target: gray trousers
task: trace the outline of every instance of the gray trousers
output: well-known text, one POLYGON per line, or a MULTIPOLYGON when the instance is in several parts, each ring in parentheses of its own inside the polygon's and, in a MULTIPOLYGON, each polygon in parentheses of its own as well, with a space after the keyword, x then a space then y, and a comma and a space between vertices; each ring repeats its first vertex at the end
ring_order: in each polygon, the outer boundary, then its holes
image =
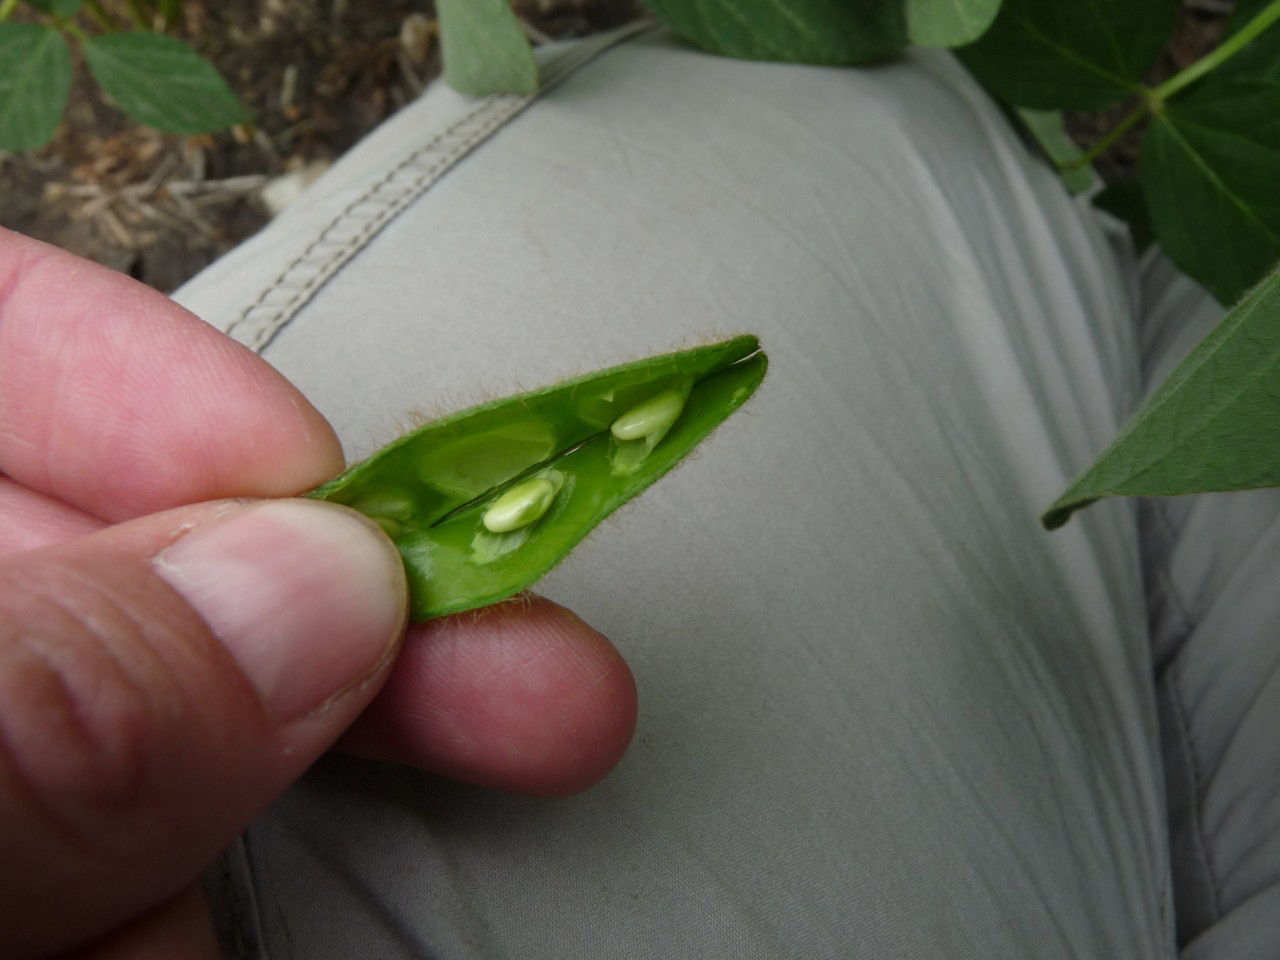
POLYGON ((391 438, 411 408, 437 412, 726 333, 759 333, 772 363, 758 396, 681 468, 608 522, 537 587, 603 631, 632 663, 642 703, 637 737, 620 766, 598 786, 572 799, 534 800, 478 791, 407 769, 330 757, 280 800, 209 876, 230 952, 257 958, 1166 958, 1280 957, 1280 607, 1276 587, 1280 500, 1273 491, 1152 503, 1100 502, 1049 535, 1036 517, 1107 442, 1149 389, 1221 314, 1205 295, 1156 257, 1137 262, 1120 231, 1071 198, 949 56, 921 51, 875 69, 837 70, 722 60, 649 33, 554 49, 542 57, 548 90, 538 98, 465 99, 439 84, 357 147, 273 224, 181 289, 178 299, 276 364, 332 421, 355 459, 391 438))

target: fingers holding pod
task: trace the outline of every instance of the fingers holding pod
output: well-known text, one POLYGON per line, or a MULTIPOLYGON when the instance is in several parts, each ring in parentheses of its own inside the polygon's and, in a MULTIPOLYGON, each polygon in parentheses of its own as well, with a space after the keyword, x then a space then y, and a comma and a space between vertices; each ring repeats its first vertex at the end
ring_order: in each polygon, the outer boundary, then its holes
POLYGON ((383 689, 340 744, 345 750, 368 757, 406 763, 464 782, 526 794, 563 795, 583 790, 603 777, 621 758, 634 732, 637 706, 635 682, 625 662, 609 641, 567 609, 541 597, 527 594, 483 609, 433 620, 413 628, 383 689))
POLYGON ((118 521, 179 505, 230 496, 288 496, 315 485, 342 468, 341 448, 330 426, 293 386, 259 357, 153 290, 122 275, 20 235, 0 229, 0 424, 0 470, 14 481, 105 520, 118 521))

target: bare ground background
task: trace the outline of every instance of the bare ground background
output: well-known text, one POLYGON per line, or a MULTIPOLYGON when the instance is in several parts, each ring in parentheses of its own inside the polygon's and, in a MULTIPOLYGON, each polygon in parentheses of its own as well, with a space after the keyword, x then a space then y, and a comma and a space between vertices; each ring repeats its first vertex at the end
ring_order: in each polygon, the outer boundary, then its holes
MULTIPOLYGON (((438 33, 432 5, 424 0, 382 0, 376 4, 339 0, 187 0, 184 24, 176 32, 212 61, 256 117, 256 125, 210 135, 178 137, 139 127, 105 101, 79 62, 68 110, 52 143, 26 154, 0 154, 0 224, 55 244, 129 274, 161 290, 171 291, 222 253, 263 226, 271 217, 262 190, 283 177, 318 171, 414 96, 440 72, 438 33)), ((587 35, 645 15, 638 0, 517 0, 515 7, 535 41, 587 35)), ((1178 33, 1152 75, 1164 78, 1195 59, 1217 42, 1230 0, 1184 0, 1178 33)), ((1133 170, 1136 140, 1131 138, 1099 167, 1107 179, 1121 178, 1133 170)), ((1076 138, 1088 142, 1106 129, 1106 117, 1069 117, 1076 138)), ((120 4, 105 3, 124 23, 128 23, 120 4)))
MULTIPOLYGON (((0 224, 90 258, 168 292, 270 220, 262 188, 287 173, 319 170, 411 99, 440 71, 437 25, 431 3, 420 0, 225 0, 186 0, 184 25, 175 32, 211 61, 255 116, 256 125, 208 135, 174 136, 139 127, 107 103, 78 61, 69 106, 52 143, 25 154, 0 154, 0 224)), ((535 40, 584 36, 634 19, 644 12, 633 0, 522 0, 516 7, 535 40)), ((129 22, 119 3, 105 3, 123 25, 129 22)))

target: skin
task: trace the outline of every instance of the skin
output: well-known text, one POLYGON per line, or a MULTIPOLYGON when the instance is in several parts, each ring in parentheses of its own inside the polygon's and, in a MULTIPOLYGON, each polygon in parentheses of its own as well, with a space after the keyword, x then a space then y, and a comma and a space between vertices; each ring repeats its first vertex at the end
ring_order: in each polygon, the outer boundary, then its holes
POLYGON ((50 889, 0 901, 0 930, 19 931, 17 955, 128 958, 215 956, 205 911, 191 884, 206 862, 333 742, 357 754, 405 763, 487 787, 549 796, 584 789, 618 761, 634 730, 636 702, 632 675, 610 643, 567 610, 535 596, 413 627, 368 679, 321 712, 285 724, 258 702, 213 632, 146 561, 188 529, 216 523, 247 509, 245 499, 297 496, 342 468, 340 444, 321 415, 265 362, 149 289, 117 274, 0 229, 0 625, 0 808, 0 889, 26 891, 37 872, 50 889), (181 653, 181 669, 138 670, 130 677, 128 724, 107 727, 114 737, 75 763, 62 751, 23 742, 66 698, 91 723, 101 703, 76 700, 77 691, 98 687, 65 683, 46 704, 41 687, 20 683, 20 653, 47 639, 50 651, 79 650, 78 658, 50 667, 79 681, 111 658, 96 636, 119 610, 153 611, 120 630, 150 630, 176 646, 154 651, 162 665, 181 653), (151 703, 167 703, 180 719, 149 733, 151 703))

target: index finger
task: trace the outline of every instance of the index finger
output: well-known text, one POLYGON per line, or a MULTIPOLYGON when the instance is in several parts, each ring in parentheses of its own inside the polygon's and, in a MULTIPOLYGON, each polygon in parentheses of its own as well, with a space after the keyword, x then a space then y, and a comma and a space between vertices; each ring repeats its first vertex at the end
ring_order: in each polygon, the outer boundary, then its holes
POLYGON ((0 471, 25 486, 113 522, 182 504, 226 497, 291 495, 314 486, 342 469, 341 445, 327 422, 290 383, 260 358, 155 291, 117 273, 15 233, 0 229, 0 471))

